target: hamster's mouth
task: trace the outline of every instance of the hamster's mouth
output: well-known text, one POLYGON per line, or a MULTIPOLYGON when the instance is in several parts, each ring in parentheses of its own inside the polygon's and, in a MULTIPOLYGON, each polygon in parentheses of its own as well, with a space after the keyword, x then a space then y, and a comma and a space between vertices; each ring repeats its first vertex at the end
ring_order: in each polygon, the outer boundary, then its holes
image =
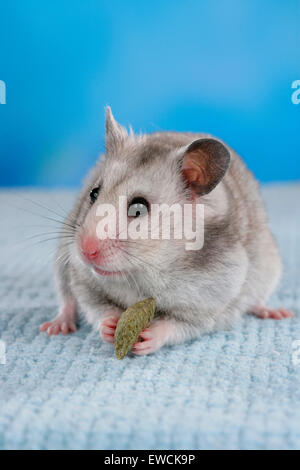
POLYGON ((95 266, 93 266, 93 270, 98 274, 104 276, 115 276, 120 275, 123 273, 120 271, 109 271, 101 269, 95 266))

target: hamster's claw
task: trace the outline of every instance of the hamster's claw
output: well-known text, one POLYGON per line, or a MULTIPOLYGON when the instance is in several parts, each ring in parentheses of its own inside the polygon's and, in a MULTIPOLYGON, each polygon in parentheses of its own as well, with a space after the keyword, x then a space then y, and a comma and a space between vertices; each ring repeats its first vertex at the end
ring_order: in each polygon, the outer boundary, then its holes
POLYGON ((289 310, 282 307, 275 309, 264 306, 255 306, 255 307, 251 309, 249 313, 254 315, 262 319, 271 319, 280 320, 294 317, 294 314, 289 310))
POLYGON ((43 323, 40 328, 40 331, 45 331, 47 332, 49 336, 54 335, 61 333, 65 335, 66 335, 71 332, 76 332, 76 325, 74 321, 63 314, 60 314, 54 319, 52 321, 43 323))
POLYGON ((163 321, 158 321, 152 325, 148 328, 141 332, 140 337, 141 341, 135 343, 132 350, 134 354, 139 355, 147 355, 152 353, 156 351, 162 347, 167 342, 168 336, 168 331, 167 322, 163 321))
POLYGON ((40 331, 44 331, 48 333, 48 335, 56 335, 60 333, 66 335, 71 332, 75 332, 76 330, 77 312, 75 302, 69 299, 63 306, 61 312, 52 321, 43 323, 40 328, 40 331))
POLYGON ((103 319, 103 320, 100 326, 100 335, 103 341, 104 341, 113 345, 114 341, 115 332, 120 315, 121 314, 113 312, 111 313, 109 312, 107 317, 103 319))

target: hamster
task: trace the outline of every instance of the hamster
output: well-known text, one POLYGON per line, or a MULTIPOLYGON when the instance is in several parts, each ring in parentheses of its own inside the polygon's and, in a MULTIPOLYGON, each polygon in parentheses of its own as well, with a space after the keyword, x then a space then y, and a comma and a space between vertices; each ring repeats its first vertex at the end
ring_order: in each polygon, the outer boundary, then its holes
MULTIPOLYGON (((39 328, 50 335, 75 331, 78 312, 80 311, 105 342, 113 343, 116 326, 122 312, 137 301, 150 297, 155 298, 157 309, 155 320, 142 334, 132 350, 137 355, 149 354, 168 344, 176 344, 221 329, 228 329, 245 313, 252 313, 263 318, 280 319, 293 316, 291 312, 283 308, 273 309, 266 307, 266 301, 278 283, 281 273, 281 261, 276 245, 268 227, 266 214, 259 192, 258 184, 239 156, 221 140, 206 134, 167 132, 157 132, 145 135, 136 135, 117 123, 108 107, 106 113, 106 150, 88 176, 75 205, 64 224, 55 262, 55 275, 61 305, 58 317, 39 328), (149 218, 152 204, 177 204, 181 206, 202 204, 204 208, 204 241, 201 250, 186 250, 184 239, 121 239, 119 231, 116 237, 101 238, 97 237, 98 210, 101 205, 110 204, 117 208, 120 196, 126 197, 129 206, 139 209, 133 218, 149 218)), ((128 211, 128 219, 133 219, 128 211)))

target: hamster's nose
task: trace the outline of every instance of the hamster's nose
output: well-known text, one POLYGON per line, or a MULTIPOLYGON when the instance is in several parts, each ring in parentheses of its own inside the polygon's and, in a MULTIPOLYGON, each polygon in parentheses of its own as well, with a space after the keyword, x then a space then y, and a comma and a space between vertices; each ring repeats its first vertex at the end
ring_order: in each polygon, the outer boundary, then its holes
POLYGON ((96 238, 92 237, 83 237, 81 240, 81 248, 83 256, 89 261, 93 261, 99 254, 99 242, 96 238))

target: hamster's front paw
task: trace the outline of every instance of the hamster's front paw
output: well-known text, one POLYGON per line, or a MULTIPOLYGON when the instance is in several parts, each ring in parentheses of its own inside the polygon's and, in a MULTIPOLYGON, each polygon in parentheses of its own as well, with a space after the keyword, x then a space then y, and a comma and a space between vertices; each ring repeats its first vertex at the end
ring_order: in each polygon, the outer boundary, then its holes
POLYGON ((147 355, 152 353, 156 351, 166 344, 168 340, 171 326, 167 320, 159 320, 154 323, 148 328, 141 332, 140 337, 143 340, 136 343, 135 344, 132 351, 137 355, 147 355))
POLYGON ((114 342, 115 331, 117 326, 118 321, 121 315, 121 310, 116 307, 117 308, 112 308, 106 312, 105 318, 102 321, 100 327, 100 335, 103 341, 113 344, 114 342))

